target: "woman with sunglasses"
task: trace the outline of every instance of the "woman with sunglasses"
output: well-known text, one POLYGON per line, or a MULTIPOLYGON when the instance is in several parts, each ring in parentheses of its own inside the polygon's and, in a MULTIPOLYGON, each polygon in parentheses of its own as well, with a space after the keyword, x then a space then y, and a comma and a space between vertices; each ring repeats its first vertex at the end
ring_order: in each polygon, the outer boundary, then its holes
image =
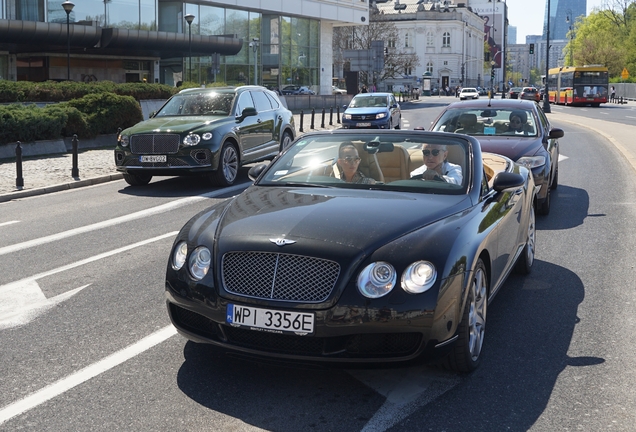
POLYGON ((424 144, 422 149, 424 165, 411 172, 411 178, 426 180, 434 180, 461 185, 463 178, 461 166, 451 163, 447 161, 448 151, 445 145, 429 144, 424 144))
POLYGON ((509 118, 510 122, 509 124, 507 134, 523 135, 533 135, 534 132, 527 123, 528 116, 526 112, 519 110, 515 110, 510 113, 509 118))
POLYGON ((339 148, 339 155, 335 169, 336 178, 338 177, 342 180, 349 183, 368 184, 373 184, 377 182, 372 178, 367 177, 358 170, 361 159, 356 148, 352 143, 347 141, 342 143, 339 148))

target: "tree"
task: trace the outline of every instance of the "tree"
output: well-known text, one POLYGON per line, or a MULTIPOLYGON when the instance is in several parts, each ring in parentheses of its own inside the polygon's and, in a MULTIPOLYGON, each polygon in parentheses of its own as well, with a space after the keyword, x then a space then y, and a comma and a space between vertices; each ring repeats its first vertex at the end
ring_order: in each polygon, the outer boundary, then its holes
POLYGON ((625 36, 621 37, 617 37, 617 24, 604 13, 596 11, 591 13, 588 17, 575 24, 576 38, 571 41, 566 48, 566 51, 572 50, 575 65, 595 64, 601 64, 607 66, 611 77, 620 73, 625 63, 627 55, 624 45, 626 40, 625 36))
POLYGON ((402 48, 405 44, 398 29, 393 22, 379 18, 370 22, 368 26, 334 27, 333 38, 334 66, 345 69, 348 62, 343 56, 344 50, 364 50, 371 49, 373 41, 384 41, 385 52, 384 59, 384 69, 373 77, 365 71, 361 71, 361 80, 366 83, 375 85, 379 82, 388 79, 406 75, 408 71, 415 69, 420 63, 419 56, 414 53, 407 52, 402 48))

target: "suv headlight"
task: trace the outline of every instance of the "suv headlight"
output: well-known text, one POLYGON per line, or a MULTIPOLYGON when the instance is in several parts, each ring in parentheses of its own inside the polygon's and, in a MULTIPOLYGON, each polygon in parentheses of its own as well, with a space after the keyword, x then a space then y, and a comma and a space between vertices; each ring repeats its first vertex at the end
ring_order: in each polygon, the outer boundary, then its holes
POLYGON ((200 142, 201 138, 198 134, 189 134, 184 138, 183 143, 186 146, 194 146, 198 144, 200 142))
POLYGON ((388 115, 385 113, 380 113, 376 115, 376 119, 381 119, 386 117, 388 115))
POLYGON ((118 138, 118 140, 121 146, 123 147, 127 147, 129 144, 129 136, 120 134, 118 138))

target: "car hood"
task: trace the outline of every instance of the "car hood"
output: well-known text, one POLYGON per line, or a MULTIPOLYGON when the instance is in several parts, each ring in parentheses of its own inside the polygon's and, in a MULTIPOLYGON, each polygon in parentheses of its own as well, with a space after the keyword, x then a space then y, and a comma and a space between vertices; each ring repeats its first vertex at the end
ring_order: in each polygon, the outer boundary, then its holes
POLYGON ((310 247, 312 255, 321 255, 332 260, 337 255, 357 255, 362 251, 368 253, 407 233, 458 213, 470 206, 470 198, 465 195, 430 195, 393 192, 332 189, 264 187, 253 186, 230 202, 222 212, 211 212, 205 217, 217 219, 216 223, 203 221, 193 224, 193 228, 200 227, 194 235, 209 245, 215 239, 220 254, 230 250, 266 250, 277 252, 306 254, 310 247), (281 247, 273 243, 277 239, 285 239, 296 243, 281 247))
POLYGON ((131 134, 154 132, 164 133, 168 132, 173 133, 183 133, 192 131, 202 127, 208 127, 212 124, 221 124, 219 123, 235 120, 225 116, 213 116, 208 115, 204 116, 172 116, 152 118, 139 123, 132 127, 125 130, 126 133, 131 134))
POLYGON ((540 143, 540 138, 536 137, 518 137, 514 136, 498 137, 494 137, 474 136, 480 143, 482 152, 489 152, 503 155, 515 161, 524 156, 534 156, 542 147, 540 143))

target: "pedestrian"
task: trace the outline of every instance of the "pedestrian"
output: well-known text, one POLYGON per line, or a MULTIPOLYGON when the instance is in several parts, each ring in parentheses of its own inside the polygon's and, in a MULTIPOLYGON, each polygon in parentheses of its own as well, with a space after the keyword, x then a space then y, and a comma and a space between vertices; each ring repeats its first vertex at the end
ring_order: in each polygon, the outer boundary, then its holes
POLYGON ((616 91, 614 86, 612 86, 611 89, 610 98, 610 102, 615 102, 616 98, 616 91))

